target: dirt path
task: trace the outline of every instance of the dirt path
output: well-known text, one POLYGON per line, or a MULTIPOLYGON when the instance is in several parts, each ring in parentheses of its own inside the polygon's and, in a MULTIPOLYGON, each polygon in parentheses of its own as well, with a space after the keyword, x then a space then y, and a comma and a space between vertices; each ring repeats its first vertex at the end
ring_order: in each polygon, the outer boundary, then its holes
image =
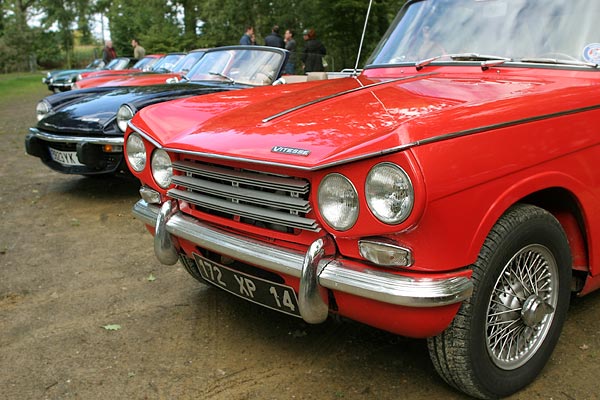
MULTIPOLYGON (((101 180, 59 175, 24 153, 23 138, 27 128, 34 124, 34 104, 47 93, 40 83, 39 93, 28 94, 0 104, 0 135, 4 148, 0 172, 0 217, 0 398, 5 399, 450 399, 464 399, 438 378, 430 363, 424 341, 404 339, 348 321, 331 321, 315 327, 248 303, 220 291, 196 283, 180 266, 164 267, 153 257, 151 237, 129 211, 137 198, 138 182, 124 179, 101 180), (108 330, 102 327, 119 324, 120 330, 108 330)), ((539 380, 512 399, 599 399, 600 391, 600 293, 573 302, 560 345, 539 380)))

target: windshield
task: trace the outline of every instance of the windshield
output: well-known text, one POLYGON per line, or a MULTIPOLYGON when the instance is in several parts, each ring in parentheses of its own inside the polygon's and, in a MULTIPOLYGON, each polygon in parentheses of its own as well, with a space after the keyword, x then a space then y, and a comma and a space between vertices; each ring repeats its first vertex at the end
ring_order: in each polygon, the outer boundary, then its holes
POLYGON ((257 86, 268 85, 272 84, 279 76, 285 59, 285 53, 281 51, 268 50, 270 49, 258 47, 251 49, 236 49, 218 50, 206 53, 202 59, 193 67, 187 75, 187 78, 193 81, 209 81, 244 84, 257 86))
POLYGON ((173 68, 179 60, 185 56, 185 54, 169 54, 162 58, 152 67, 152 71, 157 72, 171 72, 173 68))
POLYGON ((195 51, 188 53, 185 57, 181 58, 173 68, 172 72, 188 72, 196 62, 202 58, 205 53, 204 51, 195 51))
POLYGON ((152 64, 156 63, 159 59, 160 58, 154 57, 144 57, 136 62, 132 67, 132 69, 142 69, 147 70, 152 64))
POLYGON ((415 63, 428 58, 439 57, 440 61, 470 59, 464 55, 470 54, 472 59, 495 59, 502 57, 515 61, 538 62, 562 60, 566 62, 600 64, 600 1, 584 0, 424 0, 413 2, 400 13, 369 60, 368 64, 384 65, 389 64, 415 63))
POLYGON ((115 70, 119 70, 123 69, 127 67, 130 61, 128 58, 117 58, 110 61, 106 68, 108 69, 115 70))

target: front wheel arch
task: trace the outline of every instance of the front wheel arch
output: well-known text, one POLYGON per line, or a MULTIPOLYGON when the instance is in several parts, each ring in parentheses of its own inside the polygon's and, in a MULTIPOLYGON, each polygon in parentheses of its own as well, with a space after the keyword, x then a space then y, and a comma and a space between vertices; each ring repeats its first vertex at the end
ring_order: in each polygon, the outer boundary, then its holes
POLYGON ((495 398, 507 396, 521 389, 535 379, 547 361, 558 340, 569 304, 571 273, 571 255, 566 236, 559 222, 548 212, 541 208, 525 204, 517 204, 509 209, 497 222, 488 235, 472 268, 474 288, 473 295, 463 303, 457 315, 449 327, 441 334, 428 340, 429 352, 435 368, 445 381, 462 391, 479 398, 495 398), (511 331, 506 331, 509 338, 523 340, 514 342, 516 346, 520 344, 523 354, 514 353, 512 359, 507 349, 503 354, 498 349, 503 348, 495 342, 499 335, 489 328, 509 323, 516 333, 513 338, 511 331), (520 283, 518 267, 527 274, 540 274, 531 285, 525 280, 520 283), (531 255, 541 258, 546 264, 539 266, 528 261, 531 255), (515 260, 523 256, 522 267, 515 260), (506 320, 494 321, 500 314, 506 320), (544 278, 551 284, 547 290, 544 278), (537 291, 541 294, 537 297, 532 295, 537 291), (536 328, 542 333, 536 337, 536 328))

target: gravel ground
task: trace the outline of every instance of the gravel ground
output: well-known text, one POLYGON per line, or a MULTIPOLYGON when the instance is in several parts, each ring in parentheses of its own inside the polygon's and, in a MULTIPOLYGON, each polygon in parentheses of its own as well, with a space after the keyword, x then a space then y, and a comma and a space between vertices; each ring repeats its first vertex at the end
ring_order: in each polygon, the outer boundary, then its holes
MULTIPOLYGON (((448 399, 464 399, 437 376, 429 360, 425 341, 401 338, 353 322, 331 320, 315 327, 300 321, 260 307, 194 281, 181 266, 163 267, 153 256, 151 235, 131 215, 131 207, 138 198, 138 183, 131 179, 95 179, 57 174, 24 152, 23 139, 28 127, 34 124, 34 106, 48 91, 40 84, 39 91, 25 92, 10 99, 0 98, 0 133, 5 149, 0 169, 1 182, 0 265, 0 399, 448 399)), ((600 399, 600 293, 585 298, 574 299, 559 346, 541 376, 534 383, 511 399, 600 399)))

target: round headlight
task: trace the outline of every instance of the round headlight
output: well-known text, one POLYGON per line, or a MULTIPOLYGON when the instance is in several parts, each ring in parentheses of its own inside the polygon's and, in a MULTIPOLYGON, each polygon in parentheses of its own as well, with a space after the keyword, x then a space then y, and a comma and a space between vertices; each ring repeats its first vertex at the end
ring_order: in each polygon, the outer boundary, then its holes
POLYGON ((334 173, 325 177, 319 186, 318 195, 319 210, 328 225, 339 231, 344 231, 350 229, 355 223, 358 217, 359 209, 358 195, 354 186, 347 178, 340 174, 334 173))
POLYGON ((129 164, 134 171, 138 172, 142 171, 145 167, 146 163, 146 151, 144 143, 141 137, 137 134, 133 133, 128 138, 126 144, 126 153, 129 164))
POLYGON ((171 179, 173 174, 172 169, 172 165, 171 160, 167 152, 161 149, 158 149, 153 152, 151 163, 153 177, 155 181, 161 188, 165 189, 169 187, 171 183, 171 179))
POLYGON ((51 111, 51 107, 49 103, 45 100, 39 101, 36 107, 36 112, 37 120, 39 121, 47 115, 51 111))
POLYGON ((412 183, 404 170, 395 164, 389 163, 382 163, 373 167, 369 173, 366 180, 365 189, 367 204, 374 215, 381 221, 387 224, 397 224, 405 220, 411 213, 414 203, 414 192, 412 183))
POLYGON ((128 106, 126 105, 121 105, 119 109, 118 110, 116 120, 117 118, 117 124, 119 128, 122 132, 125 132, 127 127, 128 122, 133 118, 134 114, 133 110, 128 106))
POLYGON ((79 73, 76 77, 77 82, 78 81, 83 79, 82 75, 80 74, 79 73))

